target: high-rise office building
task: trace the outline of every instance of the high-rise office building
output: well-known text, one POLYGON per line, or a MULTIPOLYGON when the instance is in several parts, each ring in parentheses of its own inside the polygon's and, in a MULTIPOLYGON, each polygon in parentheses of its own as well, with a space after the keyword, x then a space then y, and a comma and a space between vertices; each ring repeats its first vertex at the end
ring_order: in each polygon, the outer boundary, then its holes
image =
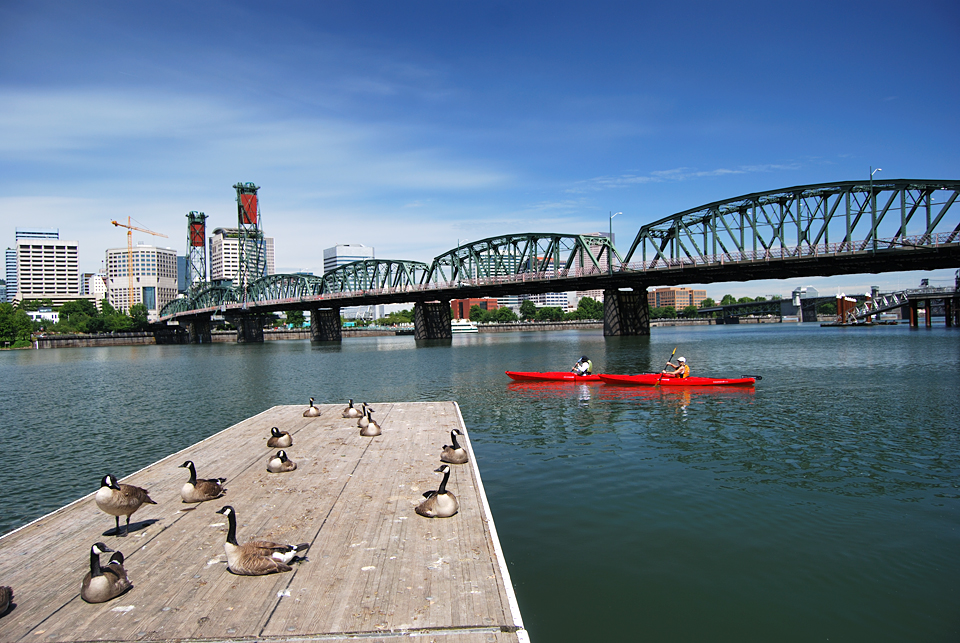
POLYGON ((343 265, 357 261, 375 258, 375 249, 361 244, 340 244, 323 250, 323 272, 327 273, 343 265))
POLYGON ((154 321, 158 316, 159 310, 177 296, 177 257, 175 249, 161 248, 139 243, 132 251, 132 258, 128 256, 128 248, 115 248, 106 250, 106 271, 107 299, 115 309, 127 312, 133 304, 143 303, 148 310, 148 318, 154 321), (132 270, 128 273, 128 261, 132 261, 132 270), (131 300, 131 282, 133 287, 131 300), (132 282, 128 275, 132 275, 132 282))
POLYGON ((50 299, 54 306, 59 306, 69 301, 85 297, 79 270, 79 241, 60 240, 58 229, 28 229, 16 228, 16 293, 13 298, 16 302, 28 299, 50 299))
MULTIPOLYGON (((227 280, 236 281, 239 271, 239 263, 240 253, 239 228, 216 228, 209 240, 209 259, 210 281, 216 281, 227 280)), ((274 237, 264 237, 261 241, 261 264, 257 275, 251 275, 250 280, 275 273, 274 244, 274 237)))
MULTIPOLYGON (((361 244, 340 244, 323 250, 323 272, 327 273, 341 266, 358 261, 375 258, 375 249, 361 244)), ((349 307, 341 309, 341 316, 346 319, 365 318, 375 318, 374 307, 349 307)))
MULTIPOLYGON (((15 247, 6 249, 5 260, 5 273, 7 285, 7 295, 5 301, 13 302, 18 301, 17 296, 18 273, 17 262, 17 248, 15 247)), ((59 239, 59 229, 53 228, 15 228, 15 239, 59 239)))

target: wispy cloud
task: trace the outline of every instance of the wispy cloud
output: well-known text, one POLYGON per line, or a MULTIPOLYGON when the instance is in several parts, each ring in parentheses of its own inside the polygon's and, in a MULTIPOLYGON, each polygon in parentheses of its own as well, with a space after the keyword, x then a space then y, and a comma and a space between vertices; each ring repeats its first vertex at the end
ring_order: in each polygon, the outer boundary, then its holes
POLYGON ((734 168, 719 168, 711 170, 697 170, 693 168, 683 167, 666 170, 653 171, 646 175, 626 174, 611 176, 601 176, 577 182, 565 190, 569 193, 584 193, 610 189, 623 188, 646 184, 687 181, 693 179, 762 173, 781 171, 790 171, 800 169, 800 164, 768 164, 760 165, 741 166, 734 168))

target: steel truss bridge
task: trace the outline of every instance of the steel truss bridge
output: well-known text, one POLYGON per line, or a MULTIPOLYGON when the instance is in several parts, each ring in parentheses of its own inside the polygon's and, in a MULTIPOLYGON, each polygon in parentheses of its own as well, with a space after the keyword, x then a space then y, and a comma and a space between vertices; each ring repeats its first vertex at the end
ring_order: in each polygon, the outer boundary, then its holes
POLYGON ((246 290, 219 285, 199 283, 188 296, 165 305, 160 314, 161 322, 218 312, 236 314, 412 302, 442 301, 459 298, 605 289, 635 289, 675 285, 959 267, 960 259, 960 181, 914 180, 899 179, 888 181, 854 181, 809 185, 744 195, 677 213, 641 227, 625 256, 621 256, 606 237, 555 233, 524 233, 504 235, 467 243, 434 258, 431 264, 406 260, 369 259, 346 265, 320 276, 292 274, 273 275, 252 281, 246 290))

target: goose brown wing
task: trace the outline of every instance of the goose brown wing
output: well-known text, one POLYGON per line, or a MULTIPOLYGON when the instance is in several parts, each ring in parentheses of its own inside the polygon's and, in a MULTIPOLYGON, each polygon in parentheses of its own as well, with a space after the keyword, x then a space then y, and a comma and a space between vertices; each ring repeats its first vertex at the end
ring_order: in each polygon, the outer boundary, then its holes
POLYGON ((149 496, 145 489, 133 485, 125 484, 120 484, 120 493, 122 496, 124 504, 131 506, 138 506, 143 503, 150 504, 157 504, 149 496))
POLYGON ((215 480, 211 479, 198 479, 195 485, 197 492, 212 499, 222 496, 227 491, 221 486, 226 479, 219 479, 215 480))
POLYGON ((242 546, 246 552, 248 547, 251 551, 255 551, 260 555, 269 557, 275 552, 284 553, 289 551, 293 548, 289 545, 276 543, 268 541, 251 541, 246 543, 242 546))

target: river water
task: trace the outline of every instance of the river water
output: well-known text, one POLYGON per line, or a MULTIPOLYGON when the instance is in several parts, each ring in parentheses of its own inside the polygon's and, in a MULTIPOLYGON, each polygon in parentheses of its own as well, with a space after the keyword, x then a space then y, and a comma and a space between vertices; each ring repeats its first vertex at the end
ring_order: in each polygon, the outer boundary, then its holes
POLYGON ((417 345, 412 337, 349 338, 339 346, 288 340, 257 345, 151 346, 0 352, 0 431, 6 454, 0 472, 0 532, 8 531, 93 491, 106 471, 124 476, 273 405, 316 402, 457 400, 468 426, 523 616, 533 641, 958 641, 960 628, 960 329, 890 327, 842 329, 806 323, 654 329, 652 337, 604 338, 600 331, 524 332, 465 336, 417 345), (566 370, 584 353, 599 372, 630 373, 658 370, 676 346, 697 375, 763 375, 755 390, 686 390, 591 385, 511 383, 503 370, 566 370))

